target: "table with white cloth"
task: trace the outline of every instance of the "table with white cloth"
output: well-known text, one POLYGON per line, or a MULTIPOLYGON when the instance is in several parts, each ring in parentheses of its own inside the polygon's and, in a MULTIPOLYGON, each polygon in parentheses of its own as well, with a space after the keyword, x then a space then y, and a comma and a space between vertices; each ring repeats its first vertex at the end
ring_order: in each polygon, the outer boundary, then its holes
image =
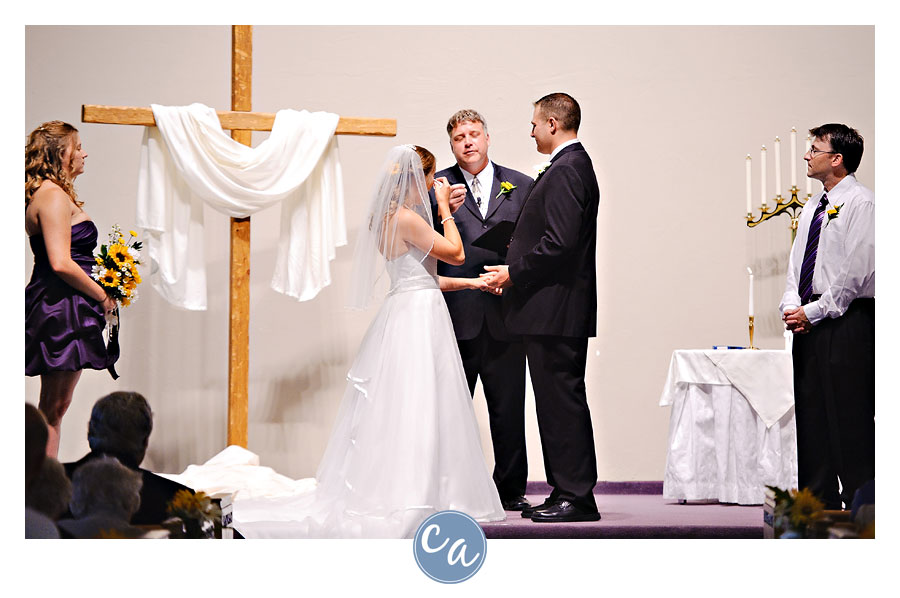
POLYGON ((668 447, 663 487, 663 498, 682 500, 716 500, 720 502, 750 505, 763 503, 766 484, 788 489, 797 487, 797 457, 791 352, 782 350, 675 350, 672 355, 668 375, 659 405, 671 407, 668 447))

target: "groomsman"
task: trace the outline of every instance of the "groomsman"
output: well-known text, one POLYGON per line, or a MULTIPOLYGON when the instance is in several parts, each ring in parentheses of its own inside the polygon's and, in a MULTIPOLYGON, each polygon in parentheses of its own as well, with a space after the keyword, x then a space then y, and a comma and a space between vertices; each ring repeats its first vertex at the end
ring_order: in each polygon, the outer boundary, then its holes
POLYGON ((589 337, 596 335, 596 221, 600 192, 590 157, 576 137, 581 118, 580 104, 567 93, 554 93, 535 101, 531 136, 535 139, 538 152, 550 155, 550 164, 539 175, 528 194, 510 242, 506 266, 487 266, 489 285, 503 289, 505 320, 509 332, 523 336, 535 398, 546 476, 553 491, 542 505, 522 512, 536 522, 595 521, 600 519, 593 493, 597 478, 595 447, 584 381, 589 337))
MULTIPOLYGON (((454 220, 464 244, 466 260, 460 267, 438 261, 438 274, 443 277, 442 286, 453 324, 471 394, 480 375, 487 405, 495 463, 493 477, 504 509, 520 511, 531 506, 524 497, 528 472, 526 452, 524 407, 525 393, 525 353, 521 340, 510 335, 502 320, 501 297, 493 293, 479 276, 487 265, 504 264, 504 257, 495 251, 475 246, 471 243, 496 224, 505 221, 515 222, 532 179, 519 172, 492 162, 488 157, 490 138, 484 116, 473 110, 460 110, 449 118, 447 129, 456 164, 437 173, 436 177, 447 177, 450 184, 464 186, 465 194, 453 209, 454 220)), ((439 232, 442 228, 436 217, 435 225, 439 232)))
POLYGON ((823 182, 823 192, 809 199, 801 215, 788 266, 786 285, 780 307, 786 327, 794 333, 793 356, 799 487, 808 487, 823 500, 827 509, 841 509, 841 501, 849 508, 857 488, 875 477, 875 340, 874 193, 856 180, 855 173, 863 153, 863 139, 855 129, 842 124, 828 124, 809 130, 814 139, 804 158, 808 164, 807 176, 823 182), (843 489, 838 492, 838 478, 843 489))

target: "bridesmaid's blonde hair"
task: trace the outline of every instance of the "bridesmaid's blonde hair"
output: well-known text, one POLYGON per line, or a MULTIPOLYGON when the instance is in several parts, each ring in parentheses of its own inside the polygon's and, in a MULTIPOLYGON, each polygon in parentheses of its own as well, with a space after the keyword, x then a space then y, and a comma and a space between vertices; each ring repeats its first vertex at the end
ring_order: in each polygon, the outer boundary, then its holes
POLYGON ((75 157, 74 141, 78 130, 70 124, 57 120, 44 123, 30 133, 25 150, 25 202, 27 206, 40 186, 45 181, 51 181, 63 189, 77 206, 81 207, 84 203, 77 200, 77 196, 69 170, 75 157), (66 150, 71 150, 68 164, 64 163, 66 150))

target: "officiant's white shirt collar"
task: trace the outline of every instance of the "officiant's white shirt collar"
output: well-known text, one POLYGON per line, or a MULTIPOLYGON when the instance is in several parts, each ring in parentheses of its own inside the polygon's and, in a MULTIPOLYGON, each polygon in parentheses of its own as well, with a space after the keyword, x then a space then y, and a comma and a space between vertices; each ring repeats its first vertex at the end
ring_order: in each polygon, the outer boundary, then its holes
POLYGON ((461 167, 459 168, 462 172, 466 183, 471 191, 473 179, 478 178, 483 194, 486 196, 490 194, 493 183, 494 173, 494 168, 492 163, 489 159, 486 165, 476 176, 461 167))
POLYGON ((550 158, 551 162, 555 156, 564 148, 568 146, 579 142, 580 141, 576 138, 563 143, 559 146, 550 154, 550 158))

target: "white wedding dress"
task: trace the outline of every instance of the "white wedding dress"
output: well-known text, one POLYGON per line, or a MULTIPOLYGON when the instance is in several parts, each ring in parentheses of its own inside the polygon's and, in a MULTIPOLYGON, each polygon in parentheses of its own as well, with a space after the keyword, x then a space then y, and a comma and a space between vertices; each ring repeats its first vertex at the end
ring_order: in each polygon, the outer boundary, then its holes
POLYGON ((475 416, 450 318, 438 284, 435 260, 412 246, 408 252, 386 263, 392 287, 366 334, 348 375, 348 384, 329 442, 319 467, 313 489, 279 497, 253 497, 253 493, 237 493, 234 503, 234 528, 247 538, 357 538, 411 538, 425 517, 442 510, 459 510, 482 522, 502 520, 506 517, 483 456, 475 416))

